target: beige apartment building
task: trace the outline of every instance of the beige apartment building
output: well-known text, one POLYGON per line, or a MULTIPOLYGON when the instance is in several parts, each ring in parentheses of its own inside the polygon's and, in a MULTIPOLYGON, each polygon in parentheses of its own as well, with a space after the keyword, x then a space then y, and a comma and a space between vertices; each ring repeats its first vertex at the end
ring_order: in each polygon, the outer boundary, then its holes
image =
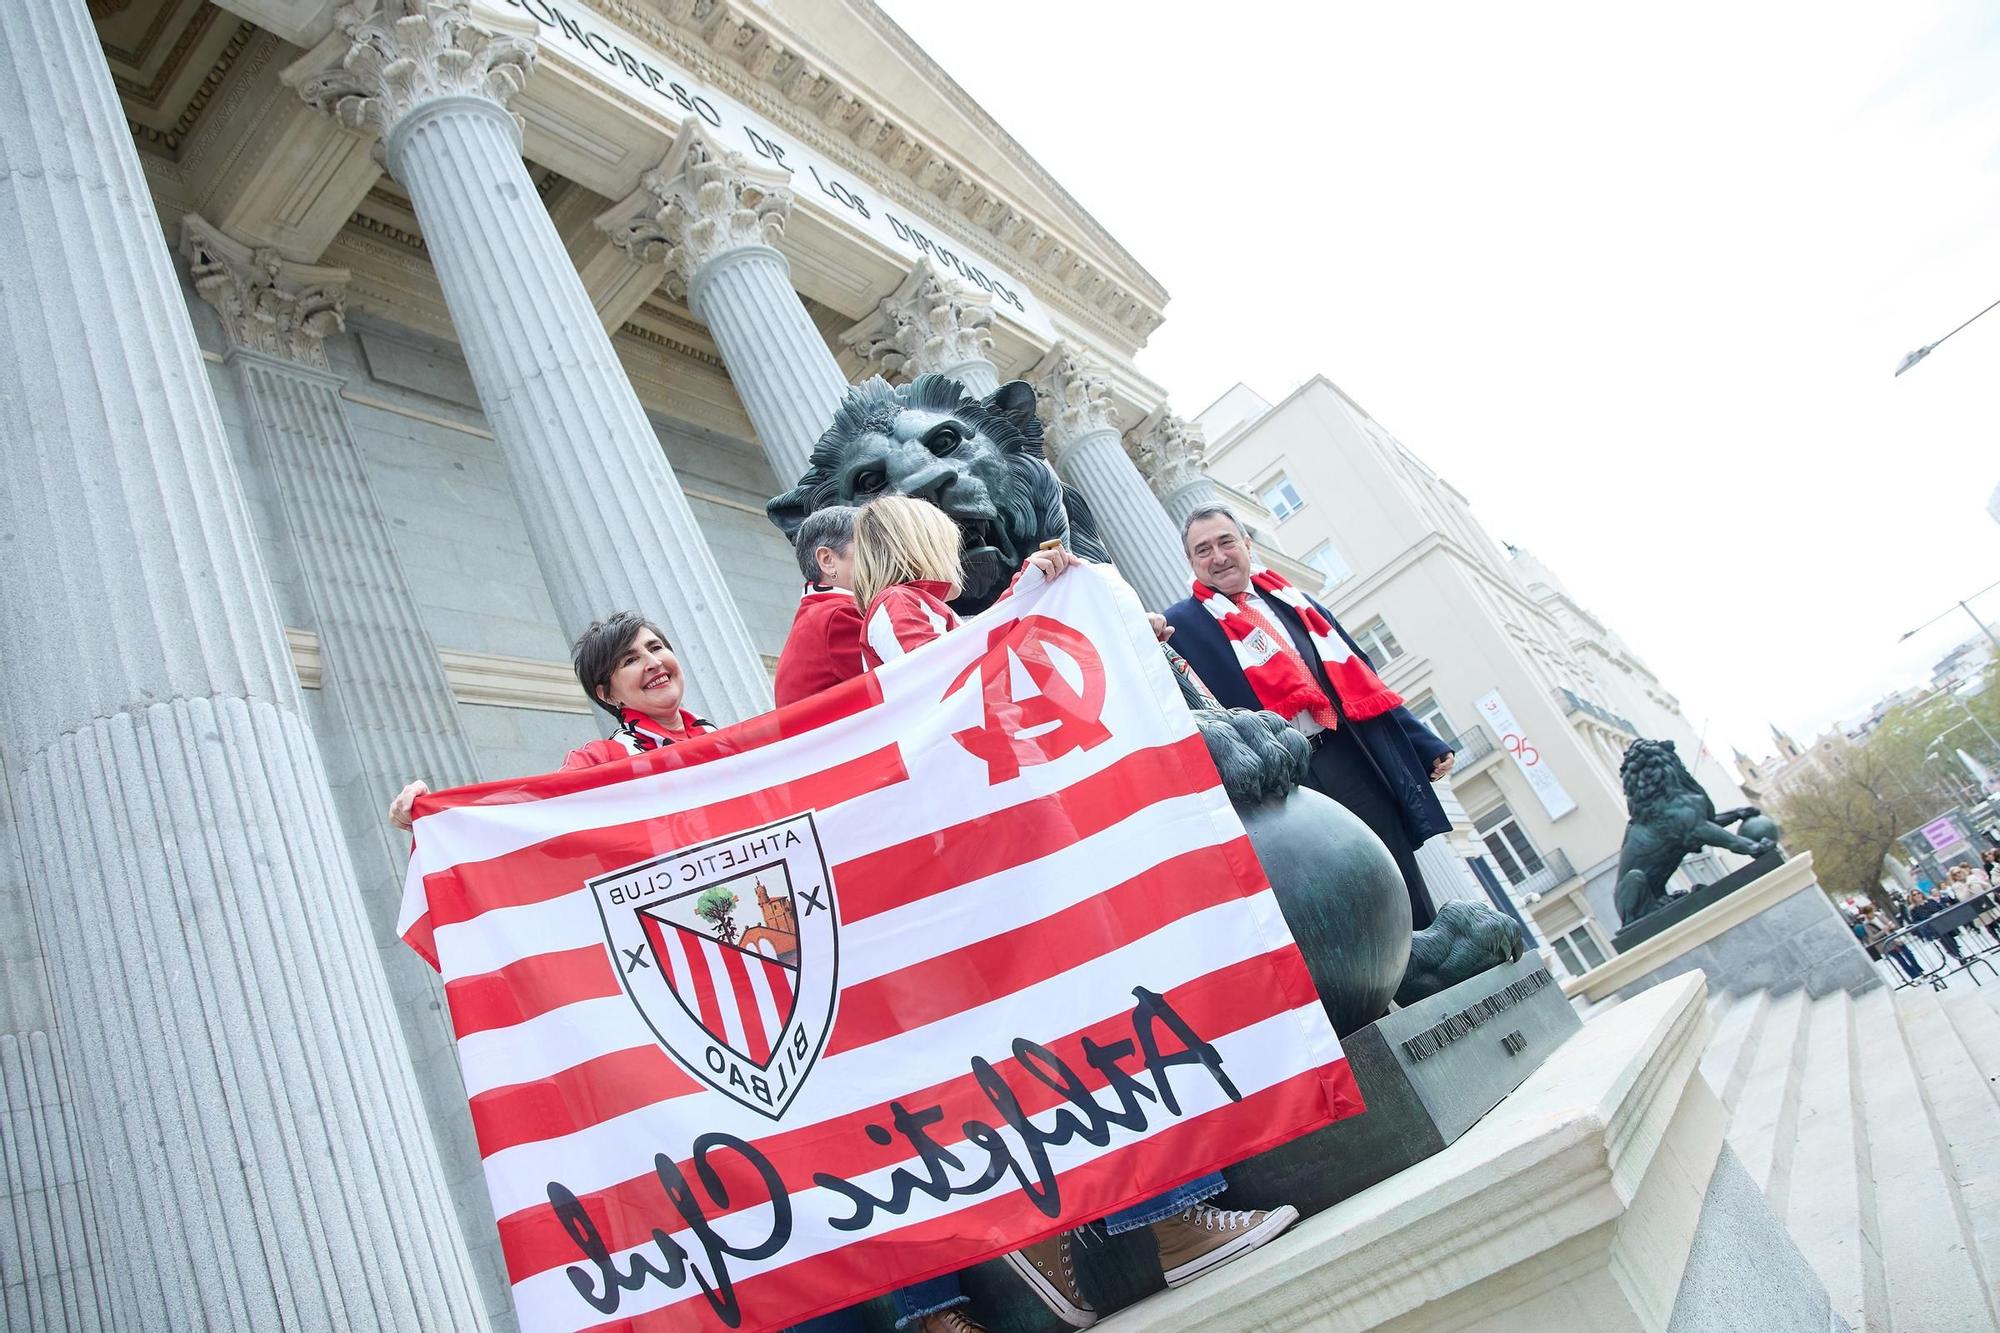
MULTIPOLYGON (((1721 808, 1746 802, 1731 773, 1708 753, 1672 695, 1608 625, 1581 605, 1539 560, 1497 542, 1473 515, 1469 502, 1328 379, 1316 377, 1274 406, 1238 384, 1197 417, 1208 436, 1207 470, 1220 484, 1257 498, 1285 551, 1316 572, 1321 597, 1418 715, 1457 744, 1458 762, 1450 784, 1465 817, 1448 842, 1476 875, 1501 884, 1563 968, 1575 974, 1607 959, 1617 923, 1612 887, 1627 815, 1618 770, 1626 745, 1640 736, 1671 740, 1721 808)), ((1691 857, 1676 877, 1687 884, 1715 879, 1737 858, 1691 857)))

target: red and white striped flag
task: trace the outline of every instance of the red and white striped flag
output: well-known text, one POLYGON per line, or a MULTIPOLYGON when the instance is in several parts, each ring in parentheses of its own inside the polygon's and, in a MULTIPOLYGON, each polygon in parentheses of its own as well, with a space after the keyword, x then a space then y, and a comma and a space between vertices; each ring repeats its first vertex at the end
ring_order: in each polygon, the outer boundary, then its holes
POLYGON ((814 699, 698 739, 600 767, 446 791, 420 800, 402 926, 405 939, 441 970, 519 1321, 525 1330, 774 1328, 979 1261, 1096 1218, 1362 1109, 1359 1095, 1273 896, 1129 588, 1088 566, 1047 584, 1030 575, 1012 598, 923 649, 814 699))

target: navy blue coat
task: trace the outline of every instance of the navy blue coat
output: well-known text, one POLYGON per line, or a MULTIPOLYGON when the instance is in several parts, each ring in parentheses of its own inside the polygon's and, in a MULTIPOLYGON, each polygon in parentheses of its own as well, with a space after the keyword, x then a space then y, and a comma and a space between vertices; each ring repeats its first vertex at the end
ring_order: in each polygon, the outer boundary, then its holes
MULTIPOLYGON (((1376 718, 1358 722, 1342 717, 1376 767, 1395 802, 1414 846, 1449 830, 1450 824, 1428 778, 1433 765, 1452 749, 1402 706, 1376 718)), ((1175 630, 1171 643, 1223 706, 1254 709, 1260 706, 1235 657, 1231 643, 1217 620, 1192 596, 1168 607, 1163 614, 1175 630)), ((1262 601, 1271 608, 1328 695, 1338 704, 1310 638, 1296 611, 1275 597, 1264 596, 1262 601)), ((1368 660, 1329 611, 1308 598, 1354 652, 1368 660)))

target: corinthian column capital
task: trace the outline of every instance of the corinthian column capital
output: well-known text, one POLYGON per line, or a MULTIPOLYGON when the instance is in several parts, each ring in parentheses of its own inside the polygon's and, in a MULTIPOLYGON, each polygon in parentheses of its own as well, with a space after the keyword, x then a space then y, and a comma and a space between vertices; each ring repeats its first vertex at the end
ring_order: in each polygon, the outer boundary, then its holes
POLYGON ((665 263, 680 283, 688 286, 709 263, 727 254, 752 247, 770 247, 780 235, 793 202, 789 172, 757 165, 713 136, 698 116, 685 119, 669 152, 658 167, 643 174, 638 189, 599 218, 599 226, 638 264, 665 263))
POLYGON ((1207 458, 1205 432, 1201 426, 1171 412, 1163 403, 1123 437, 1124 448, 1157 496, 1164 498, 1202 478, 1207 458))
POLYGON ((352 0, 335 12, 335 33, 348 44, 339 64, 303 79, 298 88, 305 102, 332 115, 352 130, 372 130, 385 140, 415 109, 443 98, 470 97, 485 99, 504 108, 535 67, 536 53, 531 22, 524 27, 497 17, 473 16, 471 0, 385 0, 352 0))
POLYGON ((951 371, 973 360, 991 360, 993 340, 989 330, 994 318, 991 297, 943 278, 926 258, 916 265, 896 291, 879 302, 875 312, 842 334, 841 343, 857 353, 870 368, 889 375, 913 376, 951 371))
POLYGON ((1058 456, 1081 438, 1100 431, 1117 431, 1118 417, 1103 370, 1081 350, 1059 340, 1026 377, 1036 390, 1039 411, 1045 421, 1045 439, 1053 456, 1058 456))
POLYGON ((194 213, 183 218, 181 248, 198 294, 219 313, 228 345, 322 369, 328 368, 321 340, 344 327, 344 288, 350 274, 345 269, 299 264, 282 259, 273 248, 253 248, 231 238, 194 213))

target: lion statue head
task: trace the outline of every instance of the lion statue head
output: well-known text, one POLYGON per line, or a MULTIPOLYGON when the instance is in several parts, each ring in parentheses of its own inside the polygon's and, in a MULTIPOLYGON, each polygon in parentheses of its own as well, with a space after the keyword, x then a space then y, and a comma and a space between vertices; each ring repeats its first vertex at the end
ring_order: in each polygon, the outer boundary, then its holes
POLYGON ((1694 797, 1713 815, 1712 803, 1706 792, 1695 780, 1679 758, 1673 740, 1637 739, 1628 746, 1621 763, 1621 778, 1631 820, 1640 823, 1651 822, 1679 801, 1694 797))
POLYGON ((1046 460, 1033 389, 1021 380, 1005 384, 983 399, 972 398, 957 379, 929 373, 898 387, 876 376, 850 389, 795 487, 769 501, 766 514, 791 539, 806 516, 827 505, 859 505, 883 495, 904 495, 931 501, 956 522, 962 534, 965 591, 955 606, 963 615, 983 610, 998 597, 1022 562, 1046 540, 1063 540, 1086 559, 1108 559, 1080 508, 1080 498, 1063 486, 1046 460))

